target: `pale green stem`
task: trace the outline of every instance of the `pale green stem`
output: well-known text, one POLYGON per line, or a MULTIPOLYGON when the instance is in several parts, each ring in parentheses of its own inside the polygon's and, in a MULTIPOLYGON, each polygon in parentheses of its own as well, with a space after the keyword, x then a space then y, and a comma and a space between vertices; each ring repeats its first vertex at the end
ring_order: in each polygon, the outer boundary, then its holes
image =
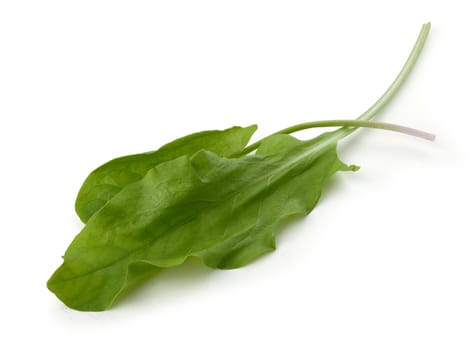
POLYGON ((390 123, 376 122, 361 120, 323 120, 321 121, 317 121, 304 123, 292 126, 292 127, 285 129, 281 133, 287 134, 296 132, 302 130, 311 128, 322 127, 335 127, 339 126, 346 127, 360 127, 386 130, 398 132, 432 141, 435 139, 435 135, 427 132, 416 129, 398 125, 390 123))
MULTIPOLYGON (((281 134, 288 134, 307 129, 323 127, 337 127, 356 128, 360 127, 393 131, 425 139, 430 141, 434 141, 435 135, 424 131, 399 125, 388 123, 359 120, 324 120, 320 121, 317 121, 298 124, 280 131, 272 135, 281 134)), ((245 148, 240 154, 247 154, 256 149, 257 149, 264 140, 264 139, 256 142, 245 148)), ((271 135, 267 137, 273 136, 271 135)))
POLYGON ((398 91, 412 70, 420 55, 425 43, 431 27, 431 23, 425 23, 422 27, 416 42, 408 58, 397 77, 385 92, 368 110, 358 117, 359 120, 370 120, 385 107, 398 91))
MULTIPOLYGON (((357 118, 356 124, 352 125, 346 119, 345 124, 333 125, 334 126, 344 126, 335 132, 333 138, 328 141, 334 142, 345 137, 355 131, 359 127, 371 127, 373 126, 363 124, 357 125, 358 121, 368 121, 372 119, 385 107, 398 91, 412 70, 422 50, 431 27, 431 23, 425 23, 422 27, 416 42, 407 60, 396 78, 385 92, 370 108, 357 118)), ((277 132, 271 135, 280 134, 287 134, 311 128, 325 126, 320 122, 312 122, 295 125, 277 132)), ((241 152, 237 156, 248 154, 257 148, 266 137, 247 147, 241 152)), ((381 129, 386 129, 403 132, 413 130, 409 128, 392 125, 392 130, 388 127, 381 127, 381 129)), ((426 134, 430 139, 434 139, 433 135, 418 131, 416 136, 426 134)), ((377 123, 378 125, 387 124, 381 123, 377 123)), ((326 123, 331 121, 322 121, 326 123)), ((405 132, 411 134, 411 132, 405 132)))

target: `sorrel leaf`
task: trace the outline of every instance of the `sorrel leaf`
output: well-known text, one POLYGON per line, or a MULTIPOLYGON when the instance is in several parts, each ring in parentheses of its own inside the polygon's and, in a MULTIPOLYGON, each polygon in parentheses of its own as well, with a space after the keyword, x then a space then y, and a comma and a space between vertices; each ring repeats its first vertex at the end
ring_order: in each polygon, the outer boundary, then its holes
MULTIPOLYGON (((152 169, 140 180, 126 187, 107 202, 90 220, 65 253, 63 264, 49 280, 48 287, 68 306, 81 310, 102 310, 109 307, 115 298, 126 286, 129 266, 136 263, 144 263, 164 268, 181 264, 188 256, 203 256, 208 266, 229 268, 240 266, 248 262, 274 246, 275 229, 282 220, 291 215, 305 215, 316 205, 325 181, 337 171, 350 169, 337 159, 335 144, 327 145, 328 133, 315 139, 304 142, 295 140, 284 146, 281 142, 274 153, 272 147, 267 153, 236 159, 227 159, 208 151, 201 151, 191 157, 183 156, 168 162, 162 163, 152 169), (251 243, 240 247, 238 254, 232 250, 228 256, 226 250, 237 241, 251 243)), ((272 143, 279 135, 266 141, 262 147, 267 148, 266 143, 272 143)))
POLYGON ((125 186, 141 179, 149 169, 163 162, 171 160, 184 155, 192 155, 202 149, 209 150, 223 156, 230 156, 243 150, 256 129, 255 125, 244 128, 234 127, 222 131, 216 130, 199 132, 185 136, 163 146, 157 151, 126 156, 114 159, 97 168, 87 177, 79 191, 75 205, 76 212, 82 221, 86 223, 92 215, 125 186))
POLYGON ((426 24, 401 72, 382 97, 355 121, 341 120, 311 122, 292 126, 245 147, 255 129, 254 126, 193 134, 173 142, 152 153, 119 158, 103 165, 89 176, 78 197, 81 216, 87 222, 82 231, 76 236, 64 255, 64 263, 53 273, 46 286, 69 307, 83 311, 104 310, 109 308, 120 293, 145 276, 161 269, 181 264, 190 256, 200 257, 208 267, 225 269, 241 267, 275 248, 275 237, 283 223, 289 218, 308 214, 317 204, 326 181, 338 171, 356 170, 356 166, 347 166, 339 160, 336 152, 337 142, 361 127, 381 128, 403 132, 432 140, 435 136, 420 131, 390 124, 370 122, 389 102, 403 83, 417 60, 429 31, 430 25, 426 24), (287 134, 304 129, 331 125, 341 128, 306 141, 301 141, 287 134))

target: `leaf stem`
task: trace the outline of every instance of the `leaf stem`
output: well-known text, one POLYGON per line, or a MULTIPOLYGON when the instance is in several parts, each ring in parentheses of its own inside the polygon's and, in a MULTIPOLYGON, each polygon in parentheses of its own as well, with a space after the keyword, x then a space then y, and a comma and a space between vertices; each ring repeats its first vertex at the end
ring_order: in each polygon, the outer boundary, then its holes
MULTIPOLYGON (((338 127, 338 126, 350 129, 352 131, 360 127, 393 131, 417 137, 431 141, 434 141, 436 135, 424 131, 412 128, 390 123, 377 122, 362 120, 323 120, 321 121, 316 121, 299 124, 289 127, 267 137, 269 137, 278 134, 289 134, 311 128, 328 127, 338 127)), ((247 154, 258 148, 260 145, 266 138, 264 138, 252 144, 244 149, 240 154, 241 155, 247 154)))
POLYGON ((380 98, 366 111, 362 115, 357 118, 360 120, 370 120, 385 107, 398 91, 409 75, 417 61, 424 46, 432 24, 429 22, 422 26, 420 33, 408 58, 401 70, 390 86, 380 98))
POLYGON ((354 128, 361 127, 386 130, 398 132, 409 135, 425 139, 430 141, 434 141, 435 135, 424 131, 395 124, 390 123, 376 122, 361 120, 324 120, 318 121, 310 122, 299 124, 293 126, 282 130, 281 133, 290 134, 302 130, 311 128, 322 127, 334 127, 339 126, 346 127, 350 127, 354 128))
POLYGON ((404 65, 395 79, 382 96, 368 109, 354 121, 352 125, 350 120, 340 120, 304 123, 295 125, 279 131, 260 140, 247 147, 236 156, 241 156, 249 153, 258 148, 262 141, 268 137, 277 134, 287 134, 310 128, 326 126, 341 126, 343 127, 335 131, 332 140, 337 141, 347 136, 353 132, 359 127, 370 127, 397 131, 433 140, 435 136, 418 130, 392 124, 378 123, 371 124, 359 123, 371 120, 386 106, 399 90, 409 75, 418 59, 426 41, 431 25, 429 22, 422 26, 421 30, 411 52, 404 65), (332 122, 336 125, 324 125, 324 123, 329 123, 332 122), (346 122, 344 123, 337 124, 340 122, 346 122))

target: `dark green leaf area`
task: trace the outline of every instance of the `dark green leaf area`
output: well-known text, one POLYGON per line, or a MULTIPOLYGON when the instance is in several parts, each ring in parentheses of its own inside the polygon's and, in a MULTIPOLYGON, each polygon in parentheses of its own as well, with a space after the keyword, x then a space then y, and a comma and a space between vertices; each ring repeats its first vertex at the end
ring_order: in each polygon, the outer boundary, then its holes
POLYGON ((190 156, 203 149, 226 157, 241 152, 246 145, 256 129, 255 125, 244 128, 240 127, 234 127, 224 130, 214 130, 195 133, 178 139, 165 145, 158 150, 153 152, 131 155, 114 159, 97 168, 87 177, 78 194, 75 205, 76 212, 82 221, 86 223, 95 212, 127 185, 140 180, 150 169, 159 164, 185 155, 190 156))
MULTIPOLYGON (((322 146, 328 138, 326 134, 310 141, 299 141, 287 135, 275 135, 264 141, 255 155, 236 159, 225 158, 209 151, 201 151, 190 157, 184 156, 155 166, 140 180, 125 187, 105 204, 88 222, 66 251, 63 263, 49 280, 48 287, 69 307, 81 310, 103 310, 109 307, 120 292, 128 285, 130 265, 140 263, 165 268, 180 264, 189 256, 200 256, 207 266, 218 268, 236 268, 244 265, 261 255, 275 248, 275 236, 280 225, 287 217, 307 214, 314 208, 320 196, 323 184, 337 171, 355 169, 342 163, 336 155, 336 143, 322 146)), ((132 280, 140 277, 141 269, 135 271, 132 280)))

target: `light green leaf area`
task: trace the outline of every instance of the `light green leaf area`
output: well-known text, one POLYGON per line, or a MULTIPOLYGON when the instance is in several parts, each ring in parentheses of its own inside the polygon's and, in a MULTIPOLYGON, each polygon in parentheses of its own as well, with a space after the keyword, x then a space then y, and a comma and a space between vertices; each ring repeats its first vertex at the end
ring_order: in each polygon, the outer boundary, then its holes
POLYGON ((87 177, 79 191, 75 205, 76 213, 85 224, 92 215, 102 207, 124 187, 141 179, 150 169, 159 164, 185 155, 191 155, 203 149, 227 157, 242 151, 256 130, 256 125, 246 127, 234 127, 224 130, 203 131, 185 136, 165 145, 156 151, 126 156, 114 159, 97 168, 87 177))
POLYGON ((236 268, 244 265, 275 248, 275 237, 280 224, 289 217, 306 215, 314 208, 320 196, 324 184, 336 171, 356 169, 343 164, 337 157, 335 139, 328 133, 309 141, 300 141, 288 135, 274 135, 265 140, 254 155, 235 159, 225 158, 204 149, 191 157, 184 156, 160 164, 153 168, 140 180, 125 187, 105 204, 88 222, 66 251, 63 263, 48 281, 48 288, 69 307, 80 310, 103 310, 109 308, 119 293, 131 283, 150 271, 149 265, 159 268, 166 268, 181 264, 190 256, 201 256, 206 265, 215 268, 236 268))

